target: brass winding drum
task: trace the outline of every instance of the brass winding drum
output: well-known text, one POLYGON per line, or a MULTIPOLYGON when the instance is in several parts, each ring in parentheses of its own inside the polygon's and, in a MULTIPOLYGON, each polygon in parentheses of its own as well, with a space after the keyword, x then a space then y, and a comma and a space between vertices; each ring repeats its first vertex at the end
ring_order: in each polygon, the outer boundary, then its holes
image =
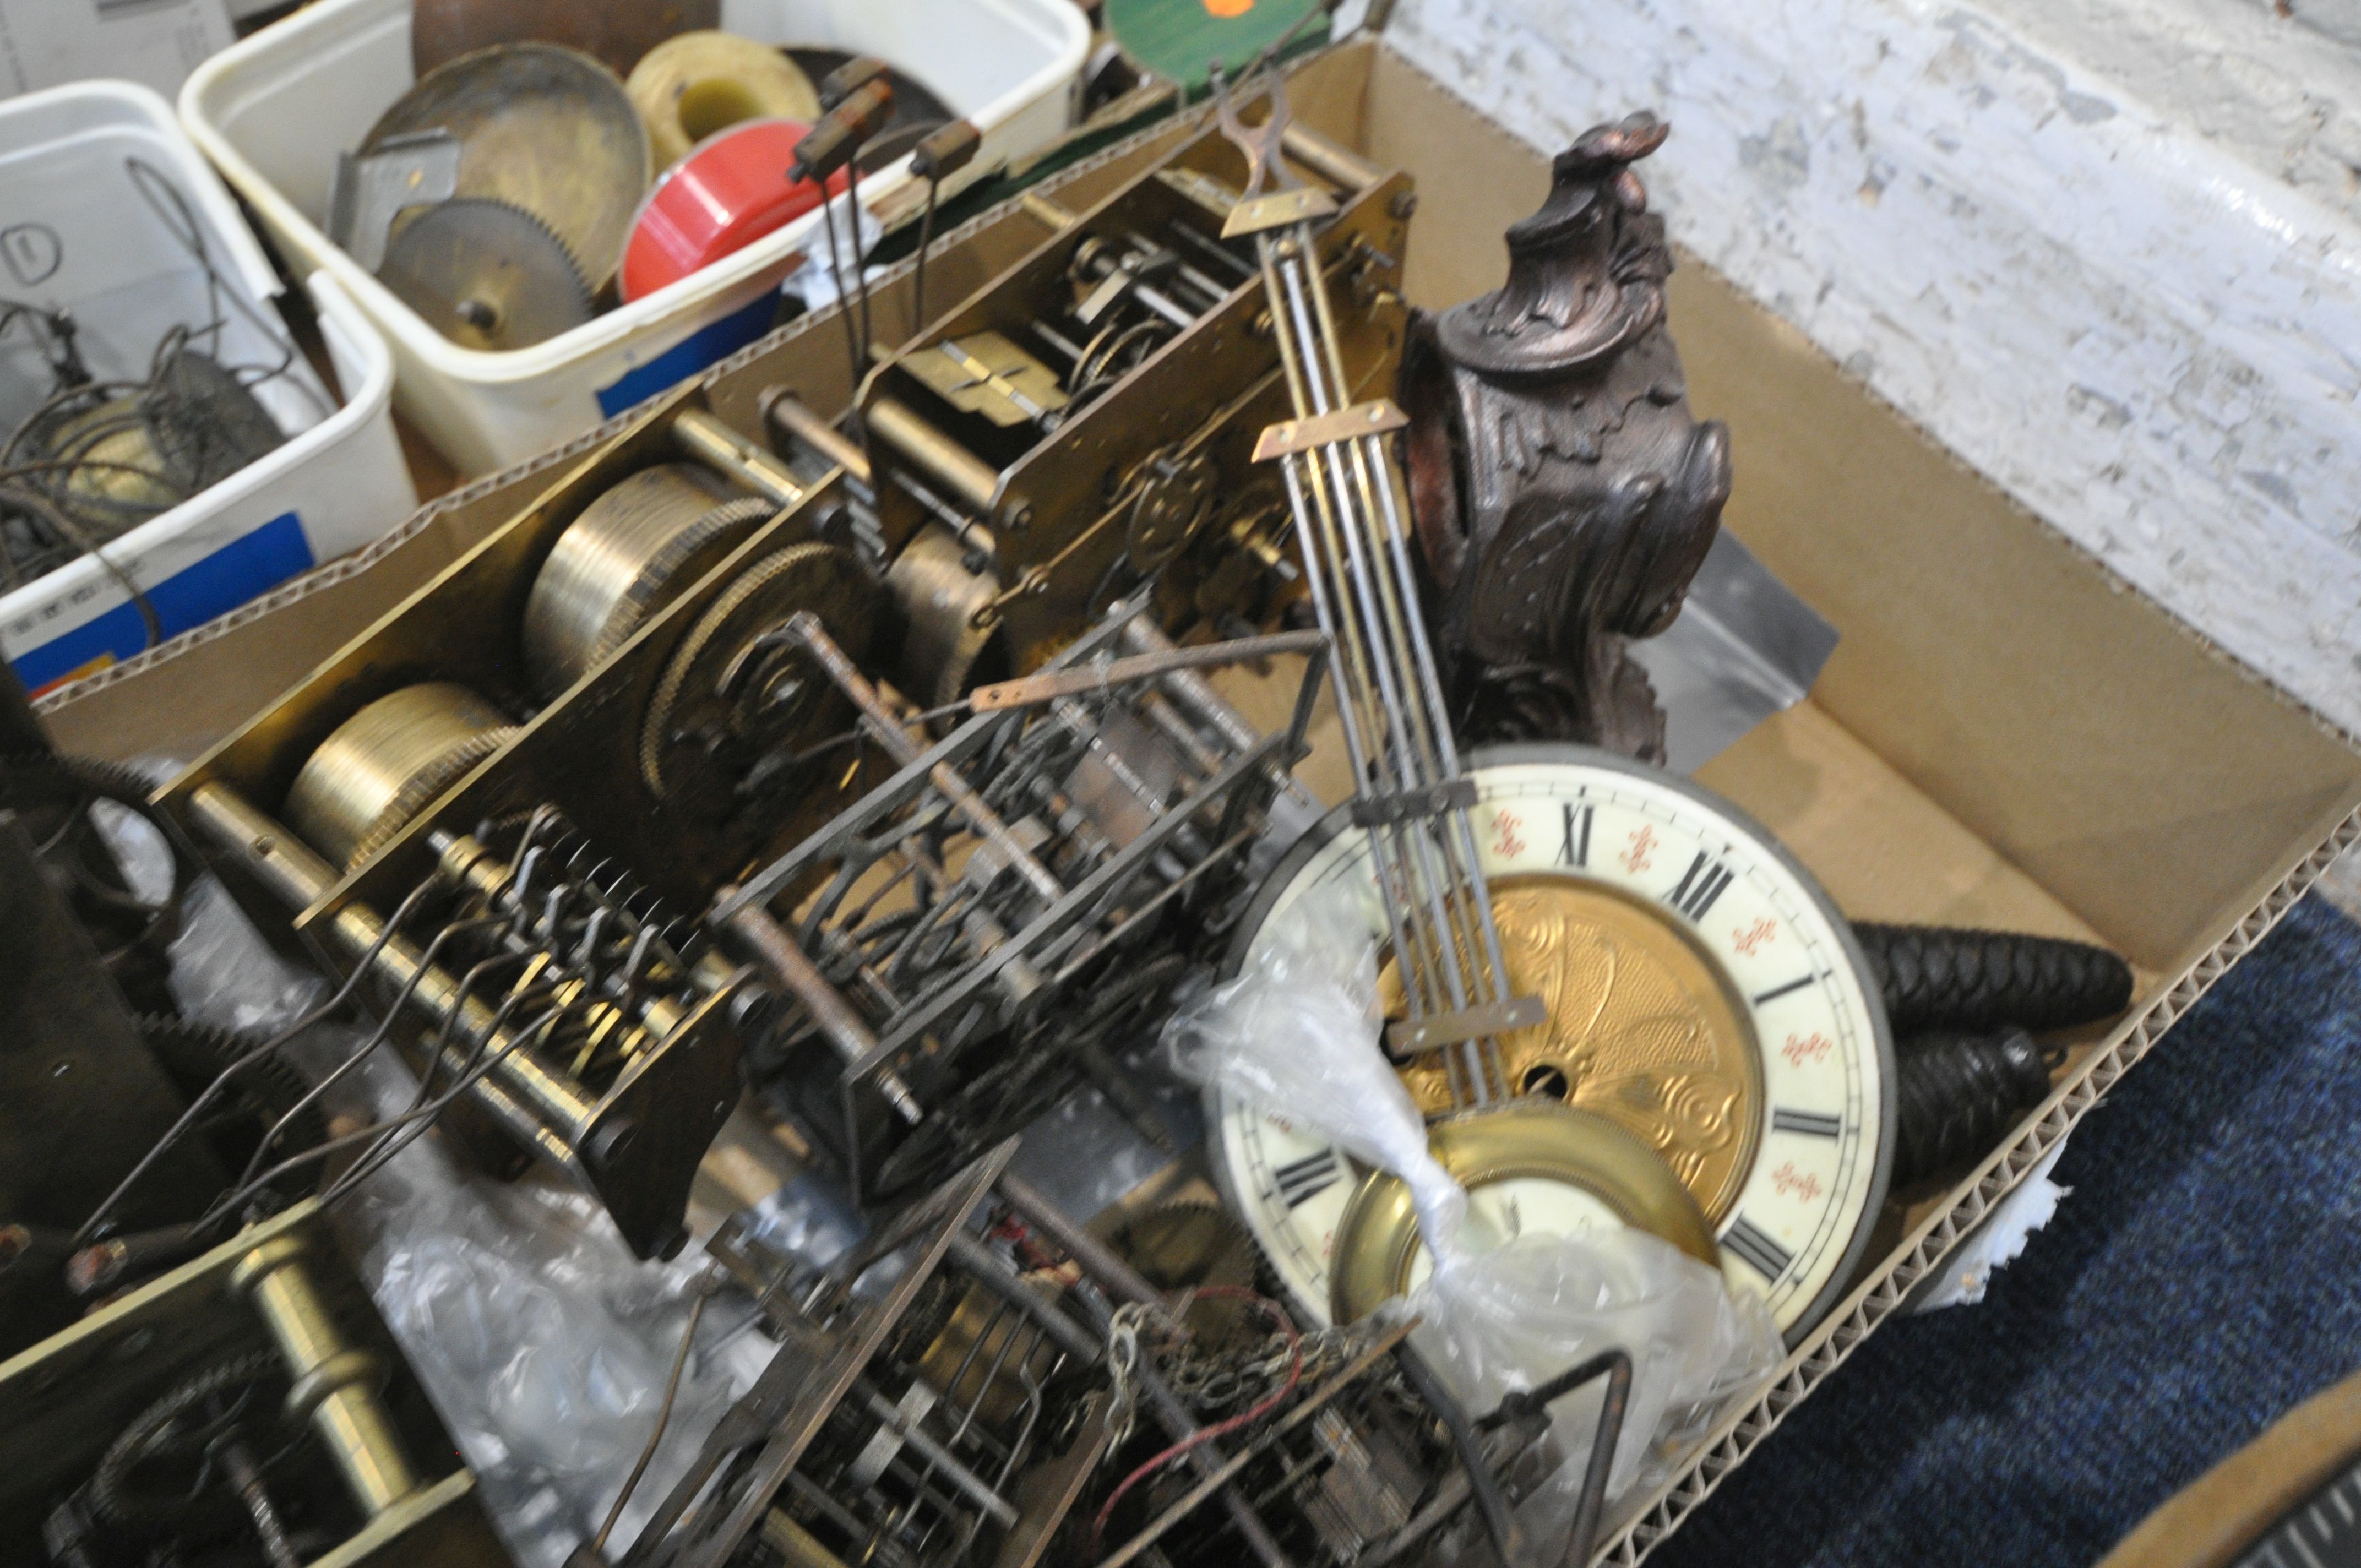
POLYGON ((598 497, 561 535, 541 568, 528 599, 522 630, 524 658, 534 689, 545 700, 551 700, 612 654, 646 620, 727 554, 774 510, 767 501, 737 494, 708 469, 690 464, 666 464, 636 472, 598 497))
POLYGON ((303 840, 332 861, 351 868, 368 859, 425 806, 494 751, 513 733, 505 716, 478 695, 455 683, 434 682, 403 687, 366 706, 330 734, 306 761, 290 791, 284 813, 288 823, 303 840))

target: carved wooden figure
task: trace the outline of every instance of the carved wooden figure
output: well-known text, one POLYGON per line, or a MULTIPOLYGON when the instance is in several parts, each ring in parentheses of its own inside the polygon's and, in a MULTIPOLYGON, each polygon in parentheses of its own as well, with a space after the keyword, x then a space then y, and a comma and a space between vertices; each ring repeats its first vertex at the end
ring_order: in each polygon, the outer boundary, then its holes
POLYGON ((1428 614, 1455 726, 1466 742, 1554 739, 1593 743, 1646 761, 1663 760, 1664 722, 1652 686, 1627 646, 1670 625, 1715 535, 1731 480, 1726 426, 1692 418, 1677 352, 1665 327, 1664 283, 1673 265, 1661 218, 1647 214, 1645 192, 1631 165, 1660 146, 1669 128, 1646 113, 1590 130, 1554 161, 1552 190, 1541 209, 1507 230, 1510 272, 1503 288, 1438 314, 1415 314, 1401 374, 1412 500, 1424 561, 1435 582, 1428 614))

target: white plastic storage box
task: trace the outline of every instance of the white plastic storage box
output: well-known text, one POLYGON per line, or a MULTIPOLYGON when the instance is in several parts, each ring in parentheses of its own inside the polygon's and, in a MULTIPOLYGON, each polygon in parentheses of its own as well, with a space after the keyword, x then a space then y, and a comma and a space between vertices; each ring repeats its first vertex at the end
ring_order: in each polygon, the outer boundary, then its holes
MULTIPOLYGON (((137 583, 167 638, 217 618, 314 565, 374 541, 418 504, 391 419, 392 359, 381 337, 333 280, 315 276, 311 289, 334 369, 346 395, 340 408, 300 353, 287 362, 287 330, 269 303, 282 285, 228 193, 179 127, 168 102, 135 83, 93 81, 0 101, 0 297, 71 313, 79 352, 98 380, 145 380, 158 341, 175 325, 203 326, 218 314, 224 324, 213 354, 225 366, 287 367, 254 387, 258 398, 288 439, 263 458, 101 547, 105 561, 85 556, 0 597, 0 653, 37 693, 142 652, 152 633, 123 579, 137 583), (169 187, 185 207, 150 205, 134 171, 151 192, 169 187)), ((49 374, 38 345, 22 328, 0 334, 0 435, 13 429, 49 394, 49 374)))
MULTIPOLYGON (((337 151, 354 151, 383 112, 412 83, 410 0, 323 0, 212 59, 187 82, 180 101, 184 126, 255 211, 292 267, 328 270, 382 329, 396 354, 399 407, 453 463, 472 475, 519 462, 697 373, 768 331, 779 285, 800 262, 821 221, 817 211, 703 270, 531 348, 494 354, 460 347, 433 329, 328 239, 323 227, 337 151)), ((1054 141, 1071 125, 1090 31, 1073 0, 722 0, 721 27, 761 41, 876 54, 923 82, 984 133, 979 157, 945 191, 1054 141)), ((911 183, 906 159, 860 184, 864 207, 884 213, 911 183)))

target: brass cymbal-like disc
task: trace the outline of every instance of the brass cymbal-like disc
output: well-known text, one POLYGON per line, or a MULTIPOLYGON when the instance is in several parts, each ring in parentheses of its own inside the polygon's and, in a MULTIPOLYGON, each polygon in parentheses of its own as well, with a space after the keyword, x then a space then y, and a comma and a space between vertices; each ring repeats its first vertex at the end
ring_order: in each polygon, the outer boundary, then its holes
MULTIPOLYGON (((1622 1225, 1646 1231, 1718 1271, 1722 1266, 1712 1229, 1688 1191, 1648 1146, 1614 1123, 1583 1111, 1526 1100, 1503 1108, 1465 1114, 1433 1125, 1430 1145, 1436 1157, 1470 1193, 1470 1233, 1488 1228, 1507 1233, 1488 1238, 1497 1245, 1522 1228, 1549 1234, 1622 1225)), ((1334 1321, 1352 1322, 1422 1281, 1428 1267, 1407 1185, 1387 1172, 1365 1177, 1350 1201, 1336 1237, 1332 1283, 1334 1321)))
MULTIPOLYGON (((1525 876, 1493 883, 1493 908, 1514 995, 1539 995, 1548 1006, 1549 1022, 1502 1036, 1499 1048, 1506 1080, 1516 1092, 1557 1100, 1606 1117, 1645 1140, 1672 1168, 1716 1224, 1728 1213, 1754 1162, 1763 1091, 1760 1045, 1740 1001, 1690 936, 1660 908, 1603 884, 1525 876)), ((1451 1090, 1439 1055, 1428 1055, 1399 1069, 1422 1113, 1434 1117, 1452 1108, 1451 1090)), ((1389 960, 1380 983, 1389 1012, 1400 1008, 1400 979, 1389 960)))
POLYGON ((544 563, 528 598, 522 627, 523 654, 536 691, 548 701, 612 654, 651 616, 713 566, 775 509, 757 498, 737 497, 706 467, 687 464, 664 464, 634 473, 599 496, 564 531, 544 563))
POLYGON ((534 214, 553 230, 579 265, 594 292, 613 274, 641 197, 653 176, 646 132, 617 74, 588 55, 552 44, 518 42, 481 49, 432 71, 392 105, 372 128, 358 152, 366 157, 392 137, 440 129, 458 139, 461 152, 455 196, 502 202, 534 214))
POLYGON ((427 683, 401 688, 364 707, 331 734, 304 763, 289 793, 284 811, 289 824, 307 844, 335 863, 356 867, 392 839, 410 819, 514 734, 504 715, 477 694, 455 683, 427 683))
POLYGON ((378 273, 380 281, 434 329, 458 345, 491 353, 530 347, 589 321, 594 314, 593 293, 566 246, 548 225, 521 207, 492 200, 459 198, 405 215, 390 239, 378 273))

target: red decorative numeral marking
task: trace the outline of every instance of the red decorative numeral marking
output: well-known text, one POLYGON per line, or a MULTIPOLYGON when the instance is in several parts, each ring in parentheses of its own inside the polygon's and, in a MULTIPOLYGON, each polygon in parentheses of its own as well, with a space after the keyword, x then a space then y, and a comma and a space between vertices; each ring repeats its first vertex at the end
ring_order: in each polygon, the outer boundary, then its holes
POLYGON ((1768 917, 1756 919, 1750 927, 1733 930, 1733 945, 1737 951, 1747 956, 1753 956, 1761 947, 1775 939, 1776 923, 1768 917))
POLYGON ((1807 1061, 1817 1063, 1825 1059, 1833 1048, 1832 1043, 1818 1032, 1805 1036, 1790 1035, 1781 1049, 1783 1056, 1794 1066, 1801 1068, 1807 1061))
POLYGON ((1653 852, 1658 844, 1651 827, 1643 826, 1630 836, 1629 847, 1620 858, 1628 871, 1635 874, 1650 869, 1653 852))
POLYGON ((1493 847, 1495 854, 1504 858, 1513 858, 1522 854, 1527 843, 1518 835, 1522 820, 1515 813, 1504 810, 1496 813, 1492 821, 1497 839, 1493 847))
POLYGON ((1775 1188, 1782 1196, 1799 1197, 1807 1203, 1819 1196, 1823 1189, 1816 1176, 1796 1172, 1790 1161, 1771 1174, 1775 1188))

